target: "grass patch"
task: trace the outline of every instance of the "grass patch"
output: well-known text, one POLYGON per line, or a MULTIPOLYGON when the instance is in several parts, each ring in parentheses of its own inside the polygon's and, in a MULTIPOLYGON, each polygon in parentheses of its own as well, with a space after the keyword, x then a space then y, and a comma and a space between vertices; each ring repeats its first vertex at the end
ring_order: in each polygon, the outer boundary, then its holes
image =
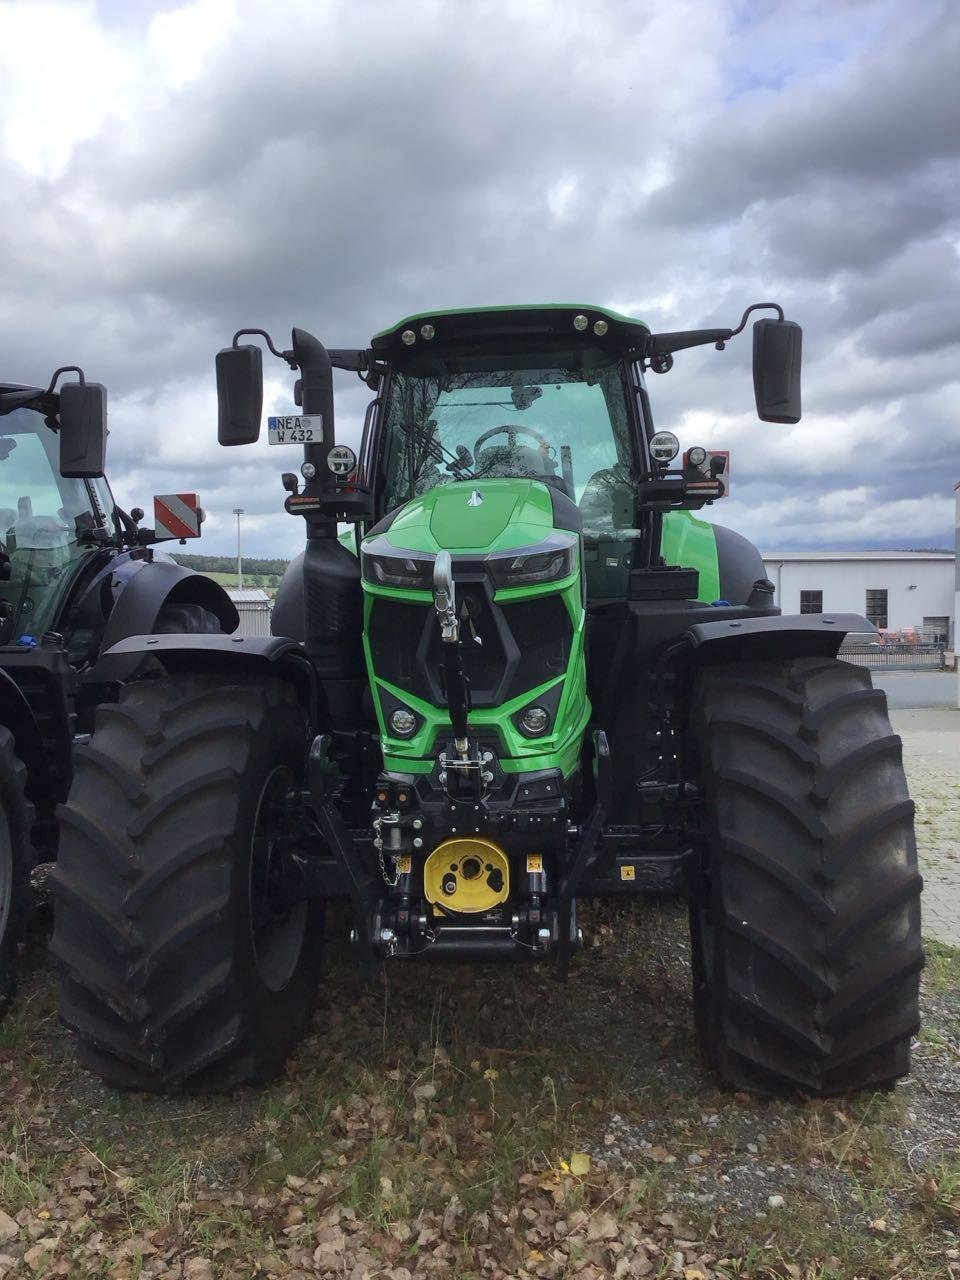
MULTIPOLYGON (((57 1025, 53 980, 39 963, 0 1035, 0 1205, 23 1218, 20 1237, 0 1247, 27 1274, 26 1252, 39 1239, 51 1239, 44 1274, 66 1259, 77 1275, 151 1276, 197 1255, 212 1258, 212 1275, 350 1273, 358 1264, 455 1278, 487 1274, 604 1277, 625 1257, 650 1261, 649 1276, 683 1274, 814 1280, 877 1275, 939 1280, 957 1223, 960 1169, 948 1160, 914 1171, 894 1138, 911 1121, 909 1092, 818 1102, 763 1102, 717 1090, 699 1062, 692 1032, 684 912, 670 903, 638 910, 606 907, 583 920, 589 943, 564 987, 537 969, 392 966, 375 987, 359 988, 349 959, 333 955, 312 1029, 279 1081, 226 1097, 160 1098, 112 1093, 75 1064, 67 1034, 57 1025), (767 1204, 773 1193, 784 1196, 782 1209, 767 1204)), ((956 1009, 937 994, 956 990, 960 952, 933 944, 925 980, 941 1041, 955 1035, 956 1009)), ((923 1047, 937 1062, 949 1056, 934 1036, 923 1047)))
POLYGON ((925 984, 928 991, 932 993, 947 992, 960 993, 960 949, 932 939, 927 939, 924 944, 926 957, 925 984))

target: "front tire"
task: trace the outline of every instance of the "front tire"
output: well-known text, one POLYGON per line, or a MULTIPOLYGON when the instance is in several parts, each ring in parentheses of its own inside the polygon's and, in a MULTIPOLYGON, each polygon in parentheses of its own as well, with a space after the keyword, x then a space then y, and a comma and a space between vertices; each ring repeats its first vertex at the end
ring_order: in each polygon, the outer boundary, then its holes
POLYGON ((707 802, 708 846, 700 889, 691 907, 696 1026, 704 1056, 727 1086, 769 1094, 833 1095, 860 1089, 888 1087, 910 1069, 910 1040, 919 1027, 919 975, 923 962, 920 929, 920 892, 913 815, 902 764, 900 739, 891 732, 883 691, 873 689, 869 672, 837 660, 805 658, 780 662, 730 663, 701 671, 693 692, 693 741, 707 802))
POLYGON ((273 1077, 301 1035, 312 1010, 322 949, 323 908, 316 902, 271 908, 272 849, 292 829, 287 797, 300 784, 305 756, 306 720, 291 688, 282 682, 167 675, 124 687, 117 704, 101 706, 90 745, 78 750, 73 787, 60 813, 62 828, 59 862, 53 876, 55 928, 51 949, 62 969, 61 1018, 78 1036, 80 1061, 110 1084, 123 1088, 169 1093, 223 1090, 273 1077))
POLYGON ((0 726, 0 1018, 13 997, 20 945, 24 937, 30 901, 29 877, 33 862, 30 834, 34 814, 32 807, 25 797, 27 770, 17 754, 13 734, 4 726, 0 726))

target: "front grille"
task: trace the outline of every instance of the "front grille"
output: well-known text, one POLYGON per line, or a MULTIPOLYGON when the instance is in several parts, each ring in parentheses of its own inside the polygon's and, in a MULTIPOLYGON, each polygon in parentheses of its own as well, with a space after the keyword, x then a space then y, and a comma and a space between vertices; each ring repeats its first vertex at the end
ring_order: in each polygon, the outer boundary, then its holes
POLYGON ((426 701, 433 700, 433 692, 426 678, 426 669, 417 650, 424 638, 425 628, 436 616, 432 605, 409 603, 377 597, 373 601, 369 624, 369 639, 374 669, 378 677, 426 701))
MULTIPOLYGON (((498 695, 507 667, 510 639, 504 630, 502 611, 494 605, 484 583, 461 584, 457 582, 457 607, 460 623, 462 666, 470 686, 472 702, 477 706, 495 705, 502 700, 498 695)), ((429 630, 427 649, 427 673, 435 692, 435 701, 441 703, 445 700, 441 676, 442 660, 442 641, 439 627, 434 620, 429 630)))
POLYGON ((519 664, 512 677, 507 694, 507 700, 565 673, 569 660, 573 634, 569 613, 559 593, 529 600, 502 605, 502 609, 509 630, 519 650, 519 664))
MULTIPOLYGON (((497 706, 565 673, 569 660, 573 634, 568 609, 559 593, 501 605, 494 604, 486 582, 457 582, 458 611, 461 616, 462 659, 474 707, 497 706)), ((440 631, 432 604, 414 604, 377 597, 372 606, 368 633, 376 676, 437 706, 445 705, 440 631)))

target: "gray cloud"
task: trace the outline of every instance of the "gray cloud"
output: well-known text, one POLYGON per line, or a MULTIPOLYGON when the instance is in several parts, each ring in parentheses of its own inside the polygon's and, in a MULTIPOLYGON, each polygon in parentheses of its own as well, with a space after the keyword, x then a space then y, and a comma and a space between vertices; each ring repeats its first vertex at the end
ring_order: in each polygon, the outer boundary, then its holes
MULTIPOLYGON (((635 308, 660 328, 735 323, 747 302, 774 294, 806 327, 805 424, 794 431, 759 426, 752 417, 748 334, 724 352, 685 352, 669 377, 650 379, 659 423, 735 443, 735 497, 715 515, 771 545, 839 539, 844 512, 817 506, 826 495, 868 486, 877 506, 873 525, 851 507, 848 540, 939 543, 948 535, 947 491, 960 466, 955 360, 960 178, 960 17, 951 4, 907 12, 888 3, 746 5, 697 0, 666 6, 489 3, 327 4, 243 0, 236 24, 209 50, 202 75, 180 83, 128 85, 61 170, 39 177, 0 151, 0 244, 4 249, 4 290, 0 298, 0 375, 41 381, 56 363, 79 361, 112 388, 111 468, 118 493, 131 503, 153 490, 199 487, 212 516, 204 546, 230 549, 230 506, 246 505, 263 551, 295 549, 300 527, 280 512, 279 464, 265 448, 225 454, 215 446, 212 357, 239 326, 262 324, 284 341, 292 323, 307 325, 333 345, 358 345, 405 313, 432 307, 571 298, 635 308), (882 505, 916 500, 894 531, 884 524, 882 505), (793 527, 781 515, 797 500, 807 515, 793 527)), ((150 16, 174 4, 98 7, 106 40, 143 42, 150 16)), ((340 424, 348 435, 362 418, 362 387, 345 377, 340 381, 340 424)), ((290 392, 277 364, 277 405, 290 392)))

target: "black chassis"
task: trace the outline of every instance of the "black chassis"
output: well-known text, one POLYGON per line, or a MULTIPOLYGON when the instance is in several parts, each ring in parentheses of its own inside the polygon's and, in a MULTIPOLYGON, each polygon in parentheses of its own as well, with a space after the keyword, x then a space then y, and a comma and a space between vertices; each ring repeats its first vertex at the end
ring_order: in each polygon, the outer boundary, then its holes
POLYGON ((421 887, 405 874, 394 876, 375 845, 370 820, 379 812, 378 786, 392 788, 382 807, 393 808, 401 791, 405 830, 393 853, 429 847, 450 833, 447 800, 434 777, 379 773, 377 737, 367 728, 331 733, 324 722, 322 684, 300 642, 280 637, 139 635, 126 638, 105 654, 105 660, 154 658, 170 673, 283 678, 295 687, 310 724, 303 788, 288 798, 298 819, 286 827, 301 833, 284 848, 283 894, 290 903, 308 897, 350 899, 354 910, 354 936, 364 972, 371 973, 377 954, 414 954, 428 937, 438 955, 553 955, 557 976, 564 976, 577 939, 575 904, 578 897, 648 894, 696 894, 704 846, 700 794, 696 776, 688 776, 684 734, 694 677, 702 666, 733 661, 836 655, 845 635, 873 631, 865 618, 852 614, 784 616, 743 606, 695 607, 684 601, 684 607, 661 609, 642 629, 655 637, 647 653, 630 652, 629 677, 649 709, 645 722, 625 735, 619 724, 593 729, 585 774, 597 782, 577 812, 566 795, 546 794, 547 773, 537 795, 518 805, 510 780, 497 776, 486 801, 467 807, 474 825, 513 855, 523 846, 523 826, 539 820, 538 841, 561 858, 556 883, 530 877, 524 920, 515 917, 483 942, 446 927, 442 950, 429 935, 424 918, 409 917, 421 887))

